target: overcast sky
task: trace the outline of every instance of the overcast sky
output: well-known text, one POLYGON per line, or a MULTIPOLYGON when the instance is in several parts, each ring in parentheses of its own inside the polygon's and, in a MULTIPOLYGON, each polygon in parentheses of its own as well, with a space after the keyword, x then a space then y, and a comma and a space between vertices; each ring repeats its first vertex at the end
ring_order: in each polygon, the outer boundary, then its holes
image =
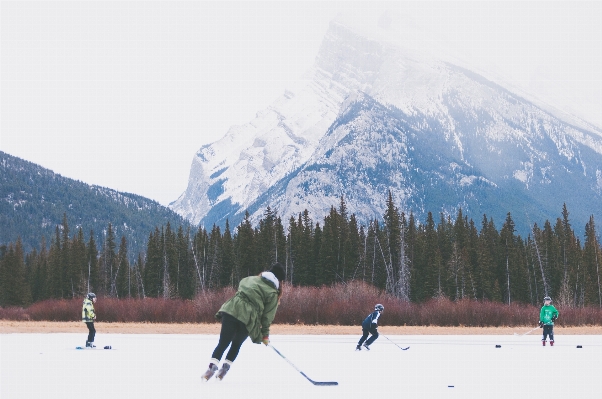
POLYGON ((330 20, 341 15, 361 25, 386 12, 394 15, 402 43, 451 57, 500 78, 554 106, 574 113, 602 127, 602 4, 598 2, 412 2, 370 3, 350 2, 180 2, 174 1, 92 2, 0 2, 0 150, 38 164, 70 178, 148 197, 167 206, 185 190, 192 156, 203 145, 220 139, 231 125, 247 123, 311 67, 330 20))

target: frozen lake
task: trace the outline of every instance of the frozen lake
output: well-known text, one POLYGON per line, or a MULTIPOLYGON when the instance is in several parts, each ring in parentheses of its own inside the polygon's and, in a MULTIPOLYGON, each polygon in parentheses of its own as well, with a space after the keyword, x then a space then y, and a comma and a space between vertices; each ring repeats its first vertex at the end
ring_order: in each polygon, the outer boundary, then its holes
POLYGON ((312 385, 272 349, 246 341, 230 372, 223 381, 202 382, 200 376, 205 370, 218 339, 217 335, 145 335, 97 333, 95 350, 75 350, 85 342, 86 330, 79 334, 0 334, 0 399, 33 398, 103 398, 213 398, 218 399, 241 398, 315 399, 324 398, 511 398, 602 398, 602 336, 556 336, 556 346, 541 347, 539 329, 526 336, 412 336, 386 335, 391 341, 382 336, 372 345, 372 351, 355 352, 354 348, 361 332, 359 327, 357 335, 329 336, 273 335, 270 340, 276 348, 310 378, 317 381, 337 381, 340 385, 323 387, 312 385), (410 346, 409 350, 403 351, 390 341, 402 347, 410 346), (112 350, 101 349, 106 345, 112 345, 112 350))

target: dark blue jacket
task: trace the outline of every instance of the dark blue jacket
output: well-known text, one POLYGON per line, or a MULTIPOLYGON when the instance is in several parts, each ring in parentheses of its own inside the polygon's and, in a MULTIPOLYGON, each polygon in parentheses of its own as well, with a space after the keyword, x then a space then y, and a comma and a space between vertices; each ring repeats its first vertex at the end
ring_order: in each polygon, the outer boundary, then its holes
POLYGON ((372 329, 376 329, 378 326, 378 317, 379 319, 381 313, 376 310, 366 317, 362 323, 362 329, 368 330, 372 329))

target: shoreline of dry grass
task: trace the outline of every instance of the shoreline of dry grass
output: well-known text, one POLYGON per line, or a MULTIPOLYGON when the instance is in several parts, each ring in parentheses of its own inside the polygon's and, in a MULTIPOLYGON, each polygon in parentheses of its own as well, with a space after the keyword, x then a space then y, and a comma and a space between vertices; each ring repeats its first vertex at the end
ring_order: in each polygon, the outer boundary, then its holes
MULTIPOLYGON (((221 325, 216 323, 116 323, 96 322, 96 328, 99 334, 188 334, 215 335, 219 334, 221 325)), ((380 326, 381 334, 394 335, 506 335, 523 334, 531 330, 533 326, 474 327, 407 326, 380 326)), ((0 334, 38 333, 86 333, 87 330, 83 322, 18 321, 0 320, 0 334)), ((285 324, 273 324, 270 329, 272 335, 361 335, 361 326, 319 325, 285 324)), ((569 327, 555 326, 555 335, 602 335, 602 326, 585 326, 569 327)))

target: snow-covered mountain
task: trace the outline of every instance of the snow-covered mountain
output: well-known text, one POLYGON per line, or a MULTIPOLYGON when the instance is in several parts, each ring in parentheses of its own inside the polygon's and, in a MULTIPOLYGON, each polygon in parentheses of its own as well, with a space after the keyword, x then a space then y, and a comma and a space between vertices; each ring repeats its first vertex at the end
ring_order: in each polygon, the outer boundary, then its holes
POLYGON ((599 215, 602 210, 602 134, 588 125, 565 121, 528 100, 467 69, 363 35, 340 23, 332 22, 313 67, 298 88, 288 91, 246 125, 232 127, 221 140, 201 148, 193 158, 188 187, 171 208, 197 225, 238 224, 247 210, 256 222, 269 206, 285 219, 307 209, 315 220, 321 220, 344 194, 350 212, 365 220, 382 216, 388 190, 392 191, 401 210, 414 212, 420 222, 428 212, 454 214, 459 207, 477 223, 485 213, 501 226, 508 211, 513 215, 519 232, 525 232, 531 223, 557 219, 565 202, 577 226, 584 226, 590 214, 599 215))

